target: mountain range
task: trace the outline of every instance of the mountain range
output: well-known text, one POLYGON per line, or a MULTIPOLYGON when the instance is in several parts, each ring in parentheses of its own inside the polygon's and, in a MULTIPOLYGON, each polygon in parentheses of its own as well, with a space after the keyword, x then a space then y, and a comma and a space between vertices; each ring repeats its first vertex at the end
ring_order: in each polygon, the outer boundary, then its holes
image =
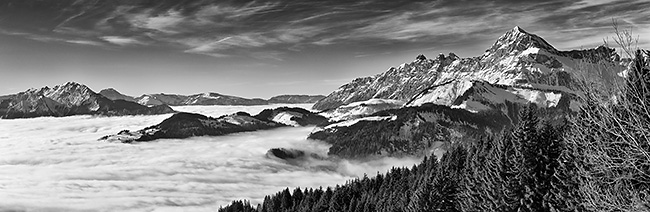
POLYGON ((121 99, 122 100, 136 102, 143 105, 163 105, 163 104, 175 106, 184 105, 259 105, 274 104, 289 103, 293 104, 300 103, 314 103, 326 96, 320 95, 281 95, 272 97, 267 100, 259 98, 254 98, 250 99, 241 97, 227 95, 211 92, 189 95, 167 94, 162 93, 156 94, 146 94, 136 97, 125 95, 112 88, 108 88, 101 91, 99 93, 113 100, 121 99))
POLYGON ((257 98, 251 99, 214 93, 206 93, 190 95, 164 94, 146 94, 139 97, 133 97, 123 94, 112 88, 104 89, 97 93, 86 86, 75 82, 70 82, 52 87, 34 88, 15 94, 0 96, 0 118, 6 119, 48 116, 60 117, 74 115, 149 115, 176 112, 168 106, 193 105, 261 105, 287 103, 312 103, 325 97, 318 95, 280 95, 266 100, 257 98))
POLYGON ((175 111, 166 105, 161 105, 149 107, 132 102, 118 99, 114 100, 108 98, 100 94, 96 93, 86 86, 75 82, 69 82, 62 85, 58 85, 51 88, 47 86, 39 89, 30 89, 26 91, 15 94, 0 97, 0 118, 8 119, 19 118, 26 118, 46 116, 52 116, 57 117, 75 115, 146 115, 170 113, 175 111))
MULTIPOLYGON (((561 92, 571 92, 571 74, 582 66, 603 63, 611 63, 616 64, 620 62, 620 58, 613 49, 603 46, 593 49, 565 51, 559 51, 539 36, 529 33, 517 26, 503 35, 482 55, 476 57, 462 58, 451 52, 447 55, 441 54, 432 60, 421 54, 412 62, 393 67, 382 73, 373 76, 358 78, 342 86, 314 105, 314 109, 323 110, 330 109, 350 103, 372 99, 392 99, 406 102, 411 106, 419 105, 429 102, 448 106, 465 107, 469 109, 481 109, 479 105, 459 99, 465 95, 468 90, 476 85, 474 81, 481 81, 491 85, 507 86, 509 88, 530 91, 561 92)), ((619 66, 620 71, 624 71, 625 66, 619 66)), ((522 93, 515 95, 526 98, 522 93)))
POLYGON ((450 143, 472 141, 480 137, 493 135, 518 123, 520 111, 529 105, 535 105, 544 117, 554 123, 562 123, 564 115, 577 111, 580 106, 579 98, 581 94, 576 88, 576 77, 587 75, 597 67, 609 67, 621 76, 626 70, 629 60, 621 59, 614 49, 603 46, 591 49, 560 51, 540 37, 516 27, 501 36, 480 56, 462 59, 453 53, 441 54, 432 60, 419 54, 414 61, 390 68, 385 72, 373 76, 357 78, 341 86, 312 107, 317 110, 324 110, 322 114, 330 118, 331 124, 317 127, 309 137, 331 143, 329 155, 347 158, 362 158, 370 156, 421 156, 435 154, 440 157, 450 143))

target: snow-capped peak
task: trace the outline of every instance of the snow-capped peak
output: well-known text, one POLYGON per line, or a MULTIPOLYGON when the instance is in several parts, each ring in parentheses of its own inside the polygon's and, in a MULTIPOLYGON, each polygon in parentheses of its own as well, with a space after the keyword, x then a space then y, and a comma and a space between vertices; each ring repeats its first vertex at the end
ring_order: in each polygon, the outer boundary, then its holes
POLYGON ((74 82, 69 82, 62 85, 58 85, 44 92, 44 96, 50 98, 67 105, 81 105, 85 101, 89 99, 93 96, 98 95, 85 85, 74 82))
MULTIPOLYGON (((566 51, 560 51, 556 49, 539 36, 527 32, 519 27, 515 27, 498 38, 496 42, 481 56, 468 58, 460 58, 451 52, 448 56, 441 54, 434 58, 427 59, 422 55, 418 55, 415 61, 391 68, 387 71, 370 77, 358 78, 349 83, 342 86, 314 105, 315 109, 323 110, 336 108, 343 105, 371 99, 391 99, 409 102, 423 103, 450 104, 472 86, 472 81, 484 81, 491 84, 518 87, 534 87, 539 85, 550 86, 557 90, 570 89, 572 80, 571 75, 580 65, 585 63, 616 62, 614 49, 602 48, 566 51)), ((624 70, 621 65, 619 69, 624 70)))
POLYGON ((486 53, 487 54, 501 52, 505 52, 509 53, 513 51, 523 51, 529 48, 534 47, 546 50, 550 52, 557 52, 558 50, 556 49, 542 38, 534 34, 529 33, 524 30, 518 26, 508 31, 498 39, 493 45, 486 53))

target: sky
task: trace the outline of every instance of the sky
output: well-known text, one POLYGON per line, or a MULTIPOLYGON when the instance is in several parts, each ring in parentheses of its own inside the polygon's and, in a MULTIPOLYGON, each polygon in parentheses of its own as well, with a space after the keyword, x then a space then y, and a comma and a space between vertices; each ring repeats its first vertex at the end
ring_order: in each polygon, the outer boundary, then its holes
POLYGON ((613 21, 621 28, 631 30, 641 48, 650 49, 650 0, 485 0, 442 0, 434 1, 400 0, 380 1, 308 0, 302 1, 190 0, 1 0, 0 5, 0 95, 15 93, 32 88, 62 84, 71 80, 87 85, 95 91, 111 87, 127 95, 138 96, 145 93, 165 93, 188 94, 214 92, 252 98, 266 98, 281 94, 327 94, 355 78, 377 74, 406 62, 413 61, 418 54, 434 57, 439 54, 453 52, 461 57, 480 56, 502 34, 517 26, 542 37, 560 50, 594 48, 607 40, 612 45, 613 21))

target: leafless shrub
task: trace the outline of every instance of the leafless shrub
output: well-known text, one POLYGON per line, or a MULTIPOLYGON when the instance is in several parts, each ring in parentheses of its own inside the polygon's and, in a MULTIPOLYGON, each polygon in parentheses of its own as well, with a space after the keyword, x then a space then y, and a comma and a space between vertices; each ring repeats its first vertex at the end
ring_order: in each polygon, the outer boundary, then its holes
POLYGON ((626 72, 621 72, 620 66, 610 61, 601 63, 595 66, 585 65, 578 68, 577 86, 582 93, 581 97, 581 114, 571 118, 571 127, 566 139, 569 150, 564 156, 574 159, 576 172, 579 176, 579 192, 583 209, 597 211, 650 211, 650 69, 650 65, 647 58, 650 52, 638 49, 631 30, 621 30, 614 21, 614 30, 616 34, 614 40, 620 47, 624 55, 632 59, 626 72))

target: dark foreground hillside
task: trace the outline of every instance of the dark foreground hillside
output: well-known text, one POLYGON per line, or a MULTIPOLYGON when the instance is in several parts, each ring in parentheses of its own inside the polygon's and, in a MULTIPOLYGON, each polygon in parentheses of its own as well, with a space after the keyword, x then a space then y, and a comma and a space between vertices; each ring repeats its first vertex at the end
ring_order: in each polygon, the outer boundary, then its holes
MULTIPOLYGON (((372 178, 364 177, 333 188, 305 189, 295 188, 292 193, 288 189, 265 198, 264 204, 257 206, 263 211, 462 211, 474 211, 509 210, 519 208, 528 208, 539 207, 534 204, 545 198, 553 202, 561 201, 573 187, 559 186, 563 183, 548 176, 563 174, 557 161, 562 150, 561 139, 562 129, 538 122, 532 108, 524 116, 525 120, 516 128, 495 139, 486 138, 470 145, 456 145, 439 160, 434 156, 425 158, 423 162, 410 168, 394 168, 385 174, 378 174, 372 178)), ((245 202, 237 202, 219 211, 256 211, 256 207, 252 207, 245 202)))

